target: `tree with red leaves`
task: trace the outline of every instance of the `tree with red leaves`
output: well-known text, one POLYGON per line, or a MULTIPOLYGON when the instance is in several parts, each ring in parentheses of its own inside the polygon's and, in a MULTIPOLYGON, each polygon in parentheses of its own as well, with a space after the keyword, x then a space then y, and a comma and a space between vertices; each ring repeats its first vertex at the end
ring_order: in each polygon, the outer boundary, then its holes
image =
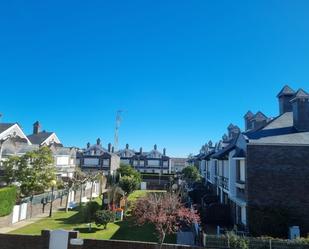
POLYGON ((133 210, 133 215, 135 218, 138 225, 142 225, 146 223, 150 223, 154 225, 159 239, 159 243, 162 245, 167 234, 171 234, 175 233, 180 230, 182 225, 190 225, 195 222, 199 223, 200 218, 196 211, 190 209, 185 207, 181 202, 179 198, 176 194, 170 193, 150 193, 146 197, 138 199, 133 210))

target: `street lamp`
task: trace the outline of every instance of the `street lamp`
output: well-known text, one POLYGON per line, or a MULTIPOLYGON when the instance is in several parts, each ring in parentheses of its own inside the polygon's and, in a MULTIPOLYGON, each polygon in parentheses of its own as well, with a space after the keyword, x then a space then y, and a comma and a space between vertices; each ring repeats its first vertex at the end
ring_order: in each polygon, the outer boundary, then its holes
POLYGON ((55 187, 57 183, 56 180, 51 180, 50 184, 52 189, 51 195, 50 208, 49 217, 52 217, 52 210, 54 195, 54 187, 55 187))

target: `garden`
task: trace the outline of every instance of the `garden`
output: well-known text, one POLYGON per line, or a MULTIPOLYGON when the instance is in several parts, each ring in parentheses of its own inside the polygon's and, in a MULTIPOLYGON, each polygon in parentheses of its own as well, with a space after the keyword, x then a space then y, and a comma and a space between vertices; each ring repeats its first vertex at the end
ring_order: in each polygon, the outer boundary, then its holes
MULTIPOLYGON (((101 225, 97 225, 92 221, 90 230, 89 226, 89 222, 85 222, 87 219, 85 212, 86 205, 81 208, 79 207, 69 212, 61 211, 55 212, 51 218, 44 218, 34 223, 11 232, 11 234, 39 235, 43 229, 53 230, 57 229, 74 230, 79 231, 79 235, 81 238, 92 239, 104 239, 127 240, 136 241, 155 242, 159 241, 156 235, 154 226, 151 224, 137 225, 134 218, 130 215, 126 216, 122 221, 118 220, 108 223, 106 229, 101 225)), ((155 192, 157 191, 138 190, 131 193, 128 197, 128 201, 132 204, 140 198, 145 197, 150 192, 155 192)), ((175 235, 166 236, 165 243, 175 243, 177 239, 175 235)), ((100 207, 102 200, 98 198, 93 201, 98 205, 88 204, 88 206, 96 206, 100 207)))

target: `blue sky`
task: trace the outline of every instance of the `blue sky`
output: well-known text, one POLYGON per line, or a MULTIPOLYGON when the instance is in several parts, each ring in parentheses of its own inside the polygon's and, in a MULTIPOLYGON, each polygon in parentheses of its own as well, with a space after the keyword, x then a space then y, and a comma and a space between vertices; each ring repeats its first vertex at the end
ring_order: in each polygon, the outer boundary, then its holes
POLYGON ((159 149, 166 147, 168 155, 185 156, 191 152, 196 153, 203 143, 220 139, 230 122, 243 127, 243 115, 249 109, 255 112, 259 110, 272 117, 278 114, 276 94, 286 82, 295 88, 302 87, 309 91, 309 1, 304 0, 214 1, 149 0, 133 1, 11 1, 0 2, 0 112, 4 115, 1 122, 19 122, 27 133, 31 133, 33 124, 37 119, 41 122, 43 129, 55 131, 65 145, 83 146, 89 141, 94 143, 98 136, 104 143, 113 142, 116 110, 125 110, 119 134, 119 140, 121 147, 128 143, 137 150, 141 145, 147 151, 156 143, 159 149))

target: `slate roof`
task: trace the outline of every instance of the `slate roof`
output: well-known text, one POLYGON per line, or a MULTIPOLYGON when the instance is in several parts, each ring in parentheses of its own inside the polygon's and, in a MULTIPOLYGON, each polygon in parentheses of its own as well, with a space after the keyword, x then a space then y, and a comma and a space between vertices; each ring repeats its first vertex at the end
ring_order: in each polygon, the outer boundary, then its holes
POLYGON ((224 159, 229 153, 231 151, 236 148, 236 143, 240 134, 238 133, 236 137, 231 141, 231 143, 221 150, 213 154, 211 157, 212 158, 220 160, 224 159))
POLYGON ((296 93, 291 101, 292 102, 296 100, 296 99, 305 98, 309 98, 309 94, 302 89, 299 89, 296 93))
POLYGON ((293 112, 286 112, 276 118, 272 120, 262 128, 252 132, 248 132, 243 134, 249 139, 249 143, 268 144, 286 144, 305 145, 309 145, 309 132, 299 132, 294 128, 293 123, 293 112))
POLYGON ((243 149, 237 148, 236 147, 236 151, 234 155, 233 154, 233 158, 245 158, 246 157, 246 153, 243 149))
POLYGON ((282 96, 290 95, 294 95, 295 93, 295 92, 292 88, 287 85, 286 84, 278 94, 277 96, 278 98, 282 96))
POLYGON ((244 118, 252 118, 254 115, 250 110, 244 115, 244 118))
POLYGON ((54 133, 52 132, 48 132, 42 131, 44 132, 40 132, 37 134, 32 134, 27 136, 29 140, 30 140, 32 144, 39 144, 39 146, 43 142, 54 133))
POLYGON ((0 134, 14 125, 16 124, 14 123, 0 123, 0 134))
POLYGON ((200 158, 203 160, 208 160, 212 157, 211 156, 216 152, 213 150, 207 153, 200 158))

